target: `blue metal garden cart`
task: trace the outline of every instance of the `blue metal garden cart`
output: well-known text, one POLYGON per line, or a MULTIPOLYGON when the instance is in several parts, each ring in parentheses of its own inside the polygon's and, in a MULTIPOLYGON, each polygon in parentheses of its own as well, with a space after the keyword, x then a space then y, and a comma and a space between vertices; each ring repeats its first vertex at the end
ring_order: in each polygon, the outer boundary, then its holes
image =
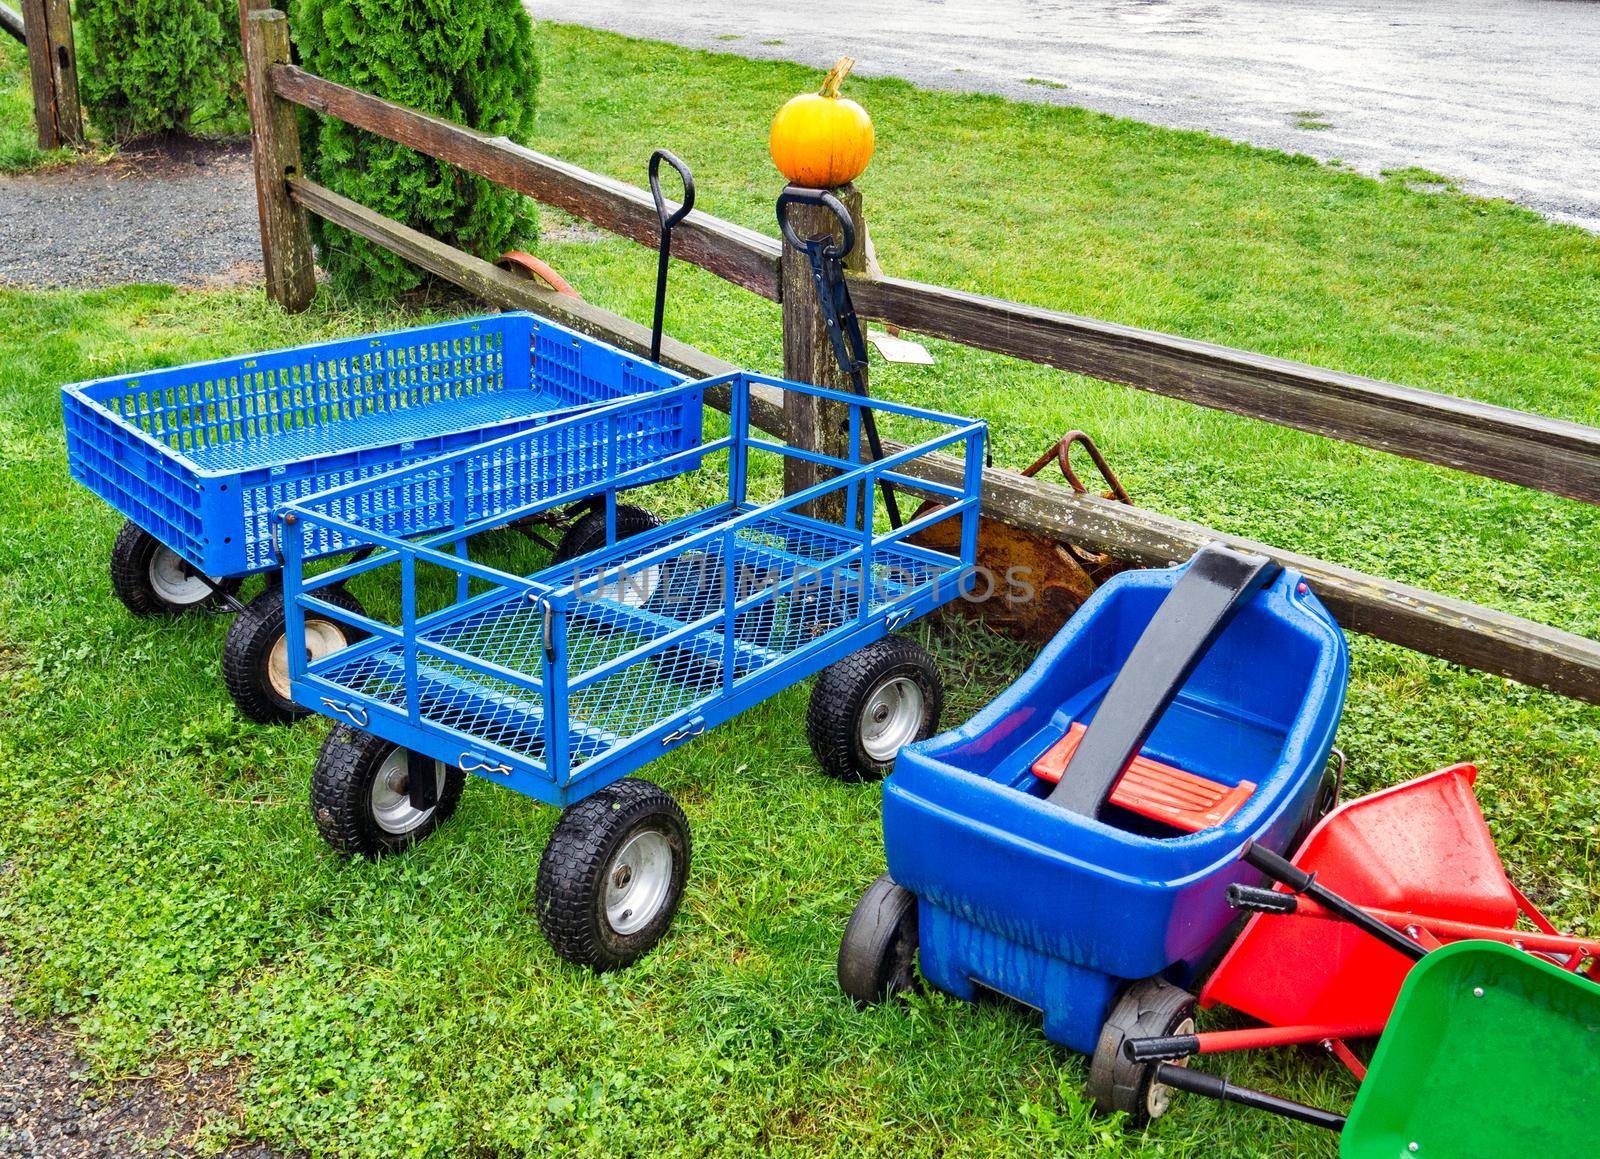
MULTIPOLYGON (((112 588, 137 615, 171 614, 210 605, 239 610, 224 651, 224 672, 230 693, 246 716, 268 723, 302 714, 289 696, 282 595, 273 575, 280 564, 272 543, 272 512, 287 501, 522 430, 562 413, 680 383, 682 376, 527 312, 494 315, 80 383, 62 389, 71 475, 128 517, 110 555, 112 588), (268 573, 268 589, 244 607, 234 598, 241 581, 253 573, 268 573)), ((316 655, 347 643, 344 624, 316 616, 304 642, 316 655)), ((331 533, 305 545, 307 558, 346 552, 355 546, 331 533)), ((687 439, 686 415, 698 434, 699 410, 681 408, 654 417, 687 439)), ((359 611, 355 598, 343 590, 324 592, 326 600, 359 611)))
POLYGON ((627 964, 659 941, 673 915, 689 863, 688 823, 669 795, 647 781, 623 778, 708 729, 816 672, 807 731, 825 771, 852 779, 882 773, 901 745, 934 732, 943 695, 938 673, 921 647, 891 631, 962 593, 971 583, 986 428, 983 423, 807 385, 737 373, 584 412, 508 437, 287 504, 282 515, 292 688, 296 701, 345 723, 330 733, 312 778, 313 811, 322 835, 342 853, 374 856, 415 843, 453 810, 468 772, 566 809, 540 862, 537 911, 547 937, 564 957, 601 969, 627 964), (594 550, 523 577, 469 559, 468 541, 486 529, 603 490, 605 534, 594 550), (751 392, 759 387, 802 393, 848 408, 848 449, 831 456, 763 438, 750 425, 751 392), (662 438, 659 408, 674 399, 699 411, 702 389, 731 398, 729 434, 683 449, 662 438), (383 567, 400 572, 400 615, 392 624, 330 601, 325 594, 350 578, 383 567), (684 477, 655 487, 680 506, 687 494, 721 498, 661 525, 616 494, 674 471, 684 477), (300 644, 312 616, 328 616, 367 638, 307 661, 300 644), (314 575, 302 566, 327 537, 374 549, 366 558, 314 575), (762 503, 754 494, 779 489, 785 461, 823 467, 823 483, 762 503), (546 472, 505 486, 504 463, 579 462, 586 468, 555 486, 546 472), (870 410, 909 446, 864 462, 863 433, 870 410), (890 520, 878 492, 888 486, 935 499, 909 521, 890 520), (954 555, 912 542, 918 533, 946 519, 959 522, 960 548, 954 555), (959 473, 911 472, 946 449, 958 453, 959 473))

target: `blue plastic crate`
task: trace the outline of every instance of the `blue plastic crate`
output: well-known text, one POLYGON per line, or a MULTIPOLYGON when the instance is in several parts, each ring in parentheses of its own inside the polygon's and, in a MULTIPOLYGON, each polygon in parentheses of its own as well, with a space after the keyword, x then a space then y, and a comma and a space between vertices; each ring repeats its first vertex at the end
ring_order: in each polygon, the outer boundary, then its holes
MULTIPOLYGON (((523 430, 573 409, 649 392, 684 381, 682 376, 527 312, 495 315, 73 384, 62 390, 71 475, 201 571, 212 576, 244 575, 278 566, 271 539, 271 513, 291 500, 523 430)), ((686 449, 699 439, 699 410, 669 404, 643 421, 665 423, 672 449, 686 449)), ((306 545, 309 555, 324 555, 353 547, 334 532, 306 545)), ((395 512, 386 529, 402 533, 427 529, 403 524, 410 512, 395 512)), ((549 468, 581 478, 582 465, 573 459, 549 468)), ((540 471, 544 464, 523 462, 507 477, 540 471)))

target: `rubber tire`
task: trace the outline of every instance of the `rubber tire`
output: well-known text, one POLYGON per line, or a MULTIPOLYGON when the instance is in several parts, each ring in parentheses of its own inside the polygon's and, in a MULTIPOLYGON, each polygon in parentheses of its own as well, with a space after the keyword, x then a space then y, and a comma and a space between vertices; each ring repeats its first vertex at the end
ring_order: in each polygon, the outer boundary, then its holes
MULTIPOLYGON (((1143 1126, 1153 1118, 1149 1095, 1155 1063, 1135 1063, 1122 1054, 1125 1039, 1185 1033, 1181 1028, 1186 1021, 1192 1026, 1195 1010, 1194 996, 1158 976, 1131 983, 1114 1003, 1102 1030, 1088 1071, 1087 1090, 1100 1114, 1125 1112, 1129 1127, 1143 1126)), ((1162 1114, 1164 1106, 1154 1111, 1162 1114)))
MULTIPOLYGON (((604 508, 583 513, 563 534, 552 557, 552 564, 565 562, 606 545, 606 520, 604 508)), ((619 540, 659 527, 661 522, 653 513, 641 507, 618 503, 616 511, 617 536, 619 540)))
POLYGON ((374 859, 411 847, 429 835, 457 809, 467 775, 458 769, 446 765, 446 776, 430 818, 403 836, 385 831, 375 820, 370 809, 370 793, 376 774, 398 745, 344 724, 336 724, 324 739, 311 775, 310 806, 319 834, 335 850, 344 856, 374 859))
MULTIPOLYGON (((240 713, 250 720, 265 724, 289 723, 309 714, 309 710, 280 696, 271 686, 266 670, 273 648, 287 631, 282 587, 273 586, 262 592, 239 613, 230 626, 223 650, 223 674, 226 687, 240 713)), ((341 586, 318 590, 317 598, 357 614, 365 614, 363 606, 341 586)), ((350 643, 364 636, 356 628, 339 624, 350 643)), ((308 613, 307 621, 325 619, 308 613)))
POLYGON ((812 690, 806 720, 807 735, 814 755, 823 772, 843 781, 858 782, 882 779, 894 762, 876 763, 859 744, 860 716, 873 689, 892 676, 909 676, 921 687, 924 697, 923 723, 913 740, 923 740, 936 733, 943 704, 943 685, 937 666, 926 650, 910 639, 890 635, 858 650, 822 670, 812 690))
POLYGON ((842 938, 837 963, 837 977, 841 990, 863 1009, 920 989, 914 967, 918 946, 917 897, 884 873, 877 878, 858 901, 842 938))
MULTIPOLYGON (((210 610, 220 603, 214 593, 192 604, 177 604, 170 602, 156 592, 149 579, 149 568, 156 551, 164 549, 160 541, 133 521, 127 519, 117 533, 110 553, 109 572, 112 591, 129 612, 140 617, 175 616, 198 610, 210 610)), ((220 590, 229 595, 236 594, 242 583, 241 577, 218 580, 220 590)))
POLYGON ((652 949, 664 935, 678 907, 687 879, 692 851, 688 820, 672 796, 649 781, 626 777, 563 811, 541 859, 536 882, 536 912, 540 927, 553 949, 564 959, 600 972, 627 966, 652 949), (659 912, 646 926, 628 935, 618 934, 610 925, 604 910, 604 875, 610 861, 631 834, 649 826, 664 834, 674 854, 669 892, 659 912))
POLYGON ((1285 849, 1280 851, 1284 857, 1292 859, 1321 820, 1338 805, 1336 791, 1339 787, 1338 774, 1335 766, 1330 763, 1325 769, 1315 794, 1311 808, 1285 849))

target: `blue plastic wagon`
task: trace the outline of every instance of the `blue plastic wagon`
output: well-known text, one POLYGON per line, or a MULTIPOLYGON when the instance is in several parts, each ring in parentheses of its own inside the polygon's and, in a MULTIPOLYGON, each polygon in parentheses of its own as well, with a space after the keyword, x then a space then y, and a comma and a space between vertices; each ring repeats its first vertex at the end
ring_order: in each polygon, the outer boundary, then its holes
POLYGON ((971 584, 985 431, 982 423, 810 386, 740 374, 682 386, 549 422, 537 428, 287 504, 282 515, 292 687, 296 701, 345 723, 329 733, 312 777, 313 812, 324 839, 343 853, 377 856, 419 841, 453 810, 468 773, 565 809, 540 863, 537 891, 538 920, 555 949, 572 960, 600 969, 627 964, 656 944, 672 919, 690 862, 688 822, 668 793, 628 775, 758 702, 818 672, 806 726, 823 770, 849 780, 882 775, 902 745, 935 732, 943 694, 937 671, 925 651, 893 630, 954 597, 971 584), (593 549, 527 576, 473 561, 468 544, 483 531, 591 493, 604 493, 593 549), (829 456, 765 438, 748 422, 753 389, 806 393, 848 409, 848 448, 829 456), (699 414, 703 389, 731 397, 730 433, 682 448, 661 437, 660 407, 679 404, 699 414), (346 579, 378 568, 399 572, 401 615, 386 623, 326 598, 346 579), (301 643, 313 616, 334 618, 364 638, 308 660, 301 643), (656 487, 663 502, 699 505, 664 524, 617 493, 680 472, 684 477, 656 487), (372 548, 372 555, 329 571, 307 574, 302 564, 327 537, 372 548), (863 454, 864 416, 871 410, 909 446, 877 460, 863 454), (527 476, 512 487, 499 482, 506 462, 572 463, 572 477, 527 476), (887 515, 884 486, 910 489, 933 501, 903 523, 887 515), (824 481, 791 496, 781 495, 783 465, 817 463, 824 481), (960 548, 952 554, 916 542, 919 533, 947 519, 958 523, 960 548), (958 458, 956 475, 914 471, 941 450, 958 458))
POLYGON ((1336 794, 1328 763, 1344 699, 1348 663, 1343 634, 1298 573, 1213 544, 1178 568, 1120 573, 1092 596, 1017 682, 964 726, 903 750, 884 788, 883 828, 888 870, 860 900, 840 948, 839 977, 844 991, 865 1005, 914 986, 913 960, 929 984, 968 1001, 987 989, 1041 1010, 1046 1037, 1093 1057, 1090 1086, 1099 1106, 1141 1118, 1158 1112, 1166 1091, 1121 1055, 1122 1037, 1179 1033, 1194 1014, 1187 988, 1223 948, 1235 924, 1225 889, 1256 875, 1238 859, 1247 840, 1286 850, 1336 794))
MULTIPOLYGON (((529 313, 501 314, 78 383, 62 390, 71 475, 128 517, 111 550, 112 589, 134 615, 157 615, 220 606, 239 611, 225 646, 224 673, 229 691, 246 716, 268 723, 302 714, 290 695, 273 513, 286 502, 528 428, 564 413, 681 383, 682 376, 529 313), (234 598, 241 581, 253 573, 268 573, 268 589, 244 607, 234 598)), ((318 617, 306 634, 305 646, 318 655, 348 642, 344 623, 318 617)), ((691 435, 680 408, 646 412, 681 447, 691 435)), ((308 558, 337 554, 361 547, 329 532, 304 546, 308 558)), ((324 595, 346 609, 360 610, 355 598, 341 589, 324 595)), ((427 530, 420 526, 397 526, 399 533, 427 530)))

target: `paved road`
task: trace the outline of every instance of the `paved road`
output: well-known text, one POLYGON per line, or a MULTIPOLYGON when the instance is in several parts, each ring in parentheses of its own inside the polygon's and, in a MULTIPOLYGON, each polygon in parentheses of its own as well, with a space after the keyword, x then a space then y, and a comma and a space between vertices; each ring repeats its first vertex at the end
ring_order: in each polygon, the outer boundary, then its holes
POLYGON ((863 73, 897 75, 930 87, 996 92, 1015 98, 1071 104, 1344 162, 1367 172, 1418 166, 1449 177, 1479 194, 1511 198, 1549 216, 1600 231, 1600 1, 1588 0, 805 0, 526 0, 536 17, 578 23, 687 45, 826 66, 847 51, 863 73))

